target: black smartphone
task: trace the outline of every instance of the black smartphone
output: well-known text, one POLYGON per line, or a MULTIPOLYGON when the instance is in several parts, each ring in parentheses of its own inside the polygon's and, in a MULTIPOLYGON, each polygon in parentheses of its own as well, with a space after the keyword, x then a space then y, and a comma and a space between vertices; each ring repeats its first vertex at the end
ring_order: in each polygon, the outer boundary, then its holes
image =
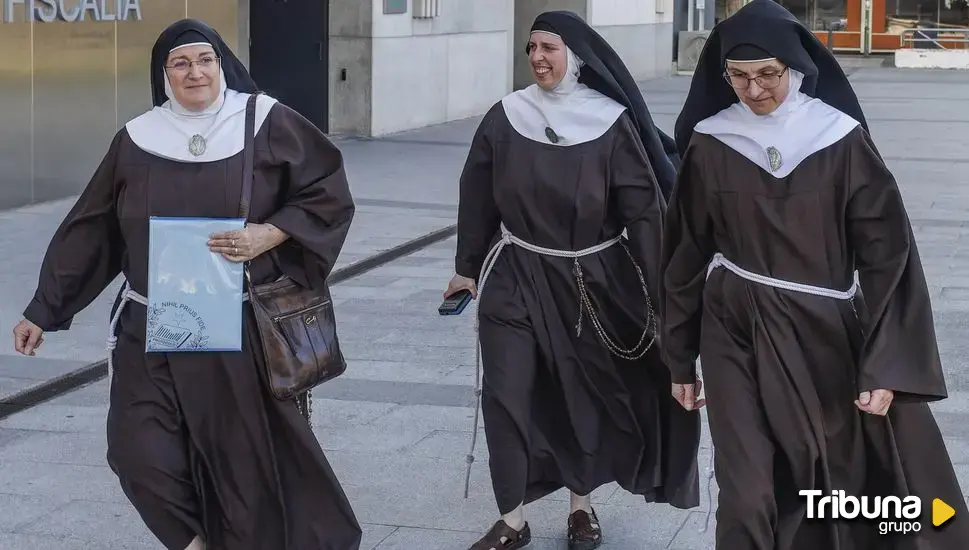
POLYGON ((459 315, 472 300, 472 295, 470 291, 466 289, 462 289, 445 299, 438 310, 441 315, 459 315))

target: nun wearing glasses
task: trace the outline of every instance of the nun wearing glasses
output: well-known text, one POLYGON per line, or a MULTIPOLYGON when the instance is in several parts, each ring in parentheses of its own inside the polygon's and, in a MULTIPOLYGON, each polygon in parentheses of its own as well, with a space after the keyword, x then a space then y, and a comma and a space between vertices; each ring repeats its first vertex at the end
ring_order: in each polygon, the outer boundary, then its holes
MULTIPOLYGON (((237 218, 242 190, 244 127, 247 99, 258 88, 216 31, 196 20, 182 20, 163 31, 152 49, 150 69, 154 108, 127 123, 114 138, 99 168, 53 237, 40 271, 38 288, 14 334, 16 351, 34 356, 45 333, 68 330, 73 317, 92 302, 120 273, 127 279, 132 294, 115 304, 110 402, 107 420, 108 463, 148 528, 167 550, 357 550, 361 539, 361 527, 306 418, 296 402, 276 400, 267 389, 263 356, 250 305, 245 305, 243 352, 145 354, 149 216, 237 218)), ((273 281, 285 274, 304 286, 318 287, 330 272, 347 235, 354 211, 340 152, 314 125, 286 106, 260 94, 255 105, 254 174, 249 226, 243 231, 212 235, 208 248, 234 262, 248 261, 253 283, 273 281)))
POLYGON ((480 396, 490 462, 491 481, 500 517, 471 549, 504 550, 528 546, 532 534, 523 506, 564 488, 570 492, 570 504, 563 512, 562 528, 572 550, 590 550, 608 540, 589 494, 611 482, 647 501, 687 508, 698 505, 696 454, 699 438, 699 414, 679 407, 669 394, 669 371, 660 361, 655 338, 658 324, 654 310, 660 278, 659 265, 666 188, 671 190, 676 170, 665 146, 674 147, 653 124, 640 90, 616 52, 575 13, 556 11, 537 16, 526 47, 535 84, 502 98, 486 115, 478 128, 461 178, 455 274, 444 296, 466 289, 481 295, 478 311, 483 390, 480 396))
POLYGON ((927 403, 947 397, 933 321, 932 305, 916 243, 898 185, 876 149, 856 95, 834 56, 787 10, 772 0, 754 0, 715 28, 704 48, 675 133, 684 163, 669 206, 663 257, 663 349, 672 373, 674 395, 688 411, 707 406, 720 494, 715 538, 717 550, 901 549, 936 550, 966 548, 969 542, 966 504, 940 431, 927 403), (931 520, 935 497, 956 509, 955 520, 937 530, 931 520), (901 534, 886 528, 909 518, 896 516, 901 511, 914 515, 922 530, 901 534), (697 400, 700 387, 695 366, 698 354, 703 364, 705 400, 697 400), (877 497, 896 496, 904 504, 878 507, 877 497), (861 511, 873 512, 885 514, 873 519, 843 517, 861 511))

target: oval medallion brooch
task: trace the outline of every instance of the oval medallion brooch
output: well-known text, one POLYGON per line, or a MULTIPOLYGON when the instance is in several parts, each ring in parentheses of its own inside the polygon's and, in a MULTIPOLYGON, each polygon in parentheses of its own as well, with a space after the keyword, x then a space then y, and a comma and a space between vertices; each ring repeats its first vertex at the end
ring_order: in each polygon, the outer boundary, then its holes
POLYGON ((547 137, 551 143, 556 144, 559 142, 559 138, 557 134, 550 127, 546 127, 545 132, 547 137))
POLYGON ((766 151, 770 167, 772 172, 777 171, 782 165, 782 158, 780 153, 775 147, 771 146, 766 149, 766 151))
POLYGON ((206 143, 204 138, 200 134, 196 134, 191 137, 188 144, 190 153, 196 157, 201 155, 205 152, 206 148, 206 143))

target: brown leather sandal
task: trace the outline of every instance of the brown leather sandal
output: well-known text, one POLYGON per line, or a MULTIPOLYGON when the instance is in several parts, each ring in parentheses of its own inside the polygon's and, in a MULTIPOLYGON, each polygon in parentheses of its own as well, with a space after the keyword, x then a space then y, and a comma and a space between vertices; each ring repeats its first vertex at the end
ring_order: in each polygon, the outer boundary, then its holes
POLYGON ((602 534, 598 519, 594 511, 590 514, 582 510, 578 510, 570 515, 568 519, 568 532, 569 550, 591 550, 599 547, 602 543, 602 534))
POLYGON ((499 520, 493 526, 484 536, 471 546, 470 550, 511 550, 523 548, 529 544, 531 540, 530 528, 526 521, 521 531, 516 531, 506 524, 503 520, 499 520), (506 540, 502 541, 503 536, 506 540))

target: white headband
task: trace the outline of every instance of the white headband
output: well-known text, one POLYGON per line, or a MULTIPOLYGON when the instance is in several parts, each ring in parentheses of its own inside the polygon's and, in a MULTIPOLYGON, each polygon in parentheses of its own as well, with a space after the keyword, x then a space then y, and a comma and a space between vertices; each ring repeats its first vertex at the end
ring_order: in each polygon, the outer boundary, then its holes
POLYGON ((777 60, 777 57, 772 57, 756 60, 740 60, 726 59, 727 62, 738 63, 750 63, 763 62, 777 60))
POLYGON ((173 52, 178 49, 191 46, 211 46, 213 45, 207 42, 197 42, 195 43, 189 43, 180 45, 173 48, 169 51, 169 53, 173 52))

